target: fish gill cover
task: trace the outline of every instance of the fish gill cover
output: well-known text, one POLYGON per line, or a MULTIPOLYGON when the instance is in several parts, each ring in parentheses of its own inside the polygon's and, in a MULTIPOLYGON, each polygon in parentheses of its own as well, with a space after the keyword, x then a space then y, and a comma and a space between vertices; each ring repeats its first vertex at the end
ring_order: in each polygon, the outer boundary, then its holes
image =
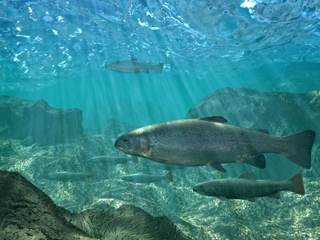
POLYGON ((0 72, 1 90, 33 90, 59 82, 64 78, 105 70, 105 65, 116 60, 138 58, 142 61, 154 64, 161 62, 165 63, 164 70, 179 74, 193 72, 198 78, 207 80, 208 66, 214 69, 216 73, 232 72, 241 69, 256 67, 273 62, 281 63, 292 62, 310 62, 319 63, 319 47, 320 27, 318 23, 320 5, 319 1, 248 0, 233 1, 217 0, 198 1, 180 0, 142 0, 122 1, 118 0, 102 1, 95 0, 43 1, 17 1, 5 0, 0 2, 0 72))

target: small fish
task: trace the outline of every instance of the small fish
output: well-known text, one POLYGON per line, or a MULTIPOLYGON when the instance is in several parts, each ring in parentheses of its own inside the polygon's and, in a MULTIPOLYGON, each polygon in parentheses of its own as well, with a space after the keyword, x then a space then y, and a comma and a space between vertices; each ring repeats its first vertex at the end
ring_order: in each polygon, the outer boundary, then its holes
POLYGON ((188 167, 179 165, 174 165, 159 163, 155 163, 149 166, 152 168, 156 168, 159 169, 173 171, 171 170, 185 169, 188 167))
POLYGON ((123 156, 125 157, 119 156, 97 156, 92 158, 91 157, 90 161, 97 164, 102 165, 110 165, 123 164, 127 164, 127 162, 132 161, 136 163, 138 163, 138 158, 135 156, 129 156, 131 157, 123 156))
POLYGON ((89 173, 75 172, 60 172, 52 173, 48 174, 45 178, 51 180, 61 181, 65 182, 82 181, 86 181, 87 178, 92 178, 98 180, 97 170, 95 170, 89 173))
POLYGON ((118 72, 123 73, 132 73, 136 75, 137 75, 138 72, 142 72, 148 74, 149 74, 149 70, 153 70, 161 74, 162 74, 163 65, 165 64, 161 63, 154 65, 148 63, 140 62, 136 59, 132 59, 130 60, 123 60, 114 62, 107 65, 106 66, 107 69, 118 72))
POLYGON ((159 182, 163 180, 166 180, 173 181, 172 172, 167 173, 169 174, 163 175, 159 175, 141 174, 136 174, 125 176, 121 178, 122 180, 134 183, 145 183, 149 184, 153 182, 159 182))
POLYGON ((159 123, 136 129, 119 137, 116 141, 114 146, 125 153, 146 158, 158 162, 167 164, 187 166, 201 166, 208 165, 217 170, 226 173, 226 169, 220 164, 231 163, 246 163, 259 168, 265 168, 266 164, 266 160, 263 153, 277 153, 282 155, 301 167, 308 169, 311 167, 311 151, 315 137, 315 132, 311 130, 303 131, 289 136, 279 137, 270 135, 268 131, 263 129, 253 129, 223 124, 228 121, 222 117, 217 116, 194 119, 186 119, 159 123))
POLYGON ((251 180, 255 177, 251 173, 247 172, 243 172, 238 178, 234 178, 215 180, 198 184, 193 187, 193 191, 203 195, 213 196, 223 201, 226 201, 226 199, 243 199, 247 200, 251 202, 255 202, 255 197, 268 197, 276 199, 280 199, 280 191, 290 191, 304 196, 305 192, 301 173, 300 173, 289 179, 285 181, 280 181, 279 179, 269 180, 251 180))

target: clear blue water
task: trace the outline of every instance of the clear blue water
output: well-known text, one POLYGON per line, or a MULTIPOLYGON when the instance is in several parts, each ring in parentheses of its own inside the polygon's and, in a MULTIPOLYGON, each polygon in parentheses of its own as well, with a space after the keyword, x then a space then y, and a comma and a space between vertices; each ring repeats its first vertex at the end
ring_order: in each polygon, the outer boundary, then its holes
MULTIPOLYGON (((223 0, 207 1, 120 0, 100 1, 89 0, 85 1, 72 0, 68 1, 13 1, 5 0, 0 2, 0 95, 15 96, 25 100, 45 99, 52 107, 65 109, 78 108, 83 111, 83 127, 85 131, 93 127, 102 127, 110 117, 137 126, 143 126, 154 123, 184 118, 191 107, 210 93, 225 87, 248 88, 266 92, 270 91, 300 93, 319 89, 320 49, 320 1, 259 1, 227 1, 223 0), (106 69, 105 65, 114 61, 135 58, 140 61, 155 64, 161 62, 165 64, 161 75, 153 71, 148 74, 141 73, 137 75, 118 73, 106 69), (102 112, 101 116, 93 121, 90 117, 95 112, 102 112)), ((178 198, 172 197, 176 193, 171 190, 165 193, 172 201, 172 206, 179 205, 178 198)), ((131 189, 137 196, 141 195, 138 188, 131 189)), ((153 204, 163 207, 160 202, 153 204)))

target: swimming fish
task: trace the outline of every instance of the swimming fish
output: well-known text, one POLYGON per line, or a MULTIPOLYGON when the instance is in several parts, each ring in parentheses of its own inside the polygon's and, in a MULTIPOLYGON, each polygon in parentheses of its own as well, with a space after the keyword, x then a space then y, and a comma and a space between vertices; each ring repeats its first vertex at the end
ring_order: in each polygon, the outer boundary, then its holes
POLYGON ((173 181, 172 172, 170 172, 165 175, 159 175, 141 174, 135 174, 122 177, 121 179, 125 181, 136 183, 145 183, 149 184, 153 182, 159 182, 163 180, 166 180, 173 181))
POLYGON ((265 168, 266 162, 263 153, 279 153, 301 167, 308 169, 311 167, 311 150, 315 137, 315 132, 311 130, 303 131, 289 136, 279 137, 270 135, 268 131, 263 129, 253 129, 223 124, 228 121, 222 117, 206 117, 195 119, 185 119, 154 124, 134 130, 119 137, 116 141, 114 146, 125 153, 146 158, 161 163, 186 166, 201 166, 208 165, 217 170, 224 172, 226 171, 221 164, 228 163, 246 163, 259 168, 265 168))
POLYGON ((130 60, 123 60, 114 62, 107 65, 106 66, 107 69, 118 72, 123 73, 132 73, 136 75, 137 75, 138 72, 142 72, 148 74, 149 74, 149 70, 153 70, 161 74, 162 74, 163 65, 165 64, 161 63, 154 65, 148 63, 140 62, 136 59, 132 59, 130 60))
POLYGON ((167 164, 159 163, 155 163, 151 165, 148 166, 151 168, 155 168, 159 169, 172 171, 173 170, 183 169, 187 169, 187 166, 175 165, 167 164))
POLYGON ((48 174, 45 178, 50 179, 48 180, 53 180, 67 182, 77 181, 81 180, 82 181, 86 181, 87 178, 92 178, 98 180, 97 170, 95 170, 89 173, 75 172, 60 172, 52 173, 48 174))
POLYGON ((114 164, 112 165, 121 164, 127 164, 127 162, 132 161, 136 163, 138 163, 138 158, 135 156, 129 156, 131 157, 123 156, 114 156, 110 155, 112 156, 97 156, 90 159, 91 162, 101 165, 109 165, 114 164))
POLYGON ((255 202, 255 197, 268 197, 276 199, 280 199, 280 191, 290 191, 304 196, 305 192, 301 173, 300 173, 289 179, 285 181, 280 181, 279 179, 269 180, 251 180, 255 177, 251 173, 247 172, 243 172, 238 178, 234 178, 215 180, 198 184, 193 187, 193 191, 203 195, 213 196, 223 201, 227 199, 243 199, 247 200, 251 202, 255 202))

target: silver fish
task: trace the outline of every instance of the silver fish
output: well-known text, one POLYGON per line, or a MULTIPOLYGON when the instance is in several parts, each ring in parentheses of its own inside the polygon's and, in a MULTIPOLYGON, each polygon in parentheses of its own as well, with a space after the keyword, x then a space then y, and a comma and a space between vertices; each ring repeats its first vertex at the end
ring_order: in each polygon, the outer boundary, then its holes
POLYGON ((170 172, 165 175, 159 175, 141 174, 135 174, 122 177, 121 179, 125 181, 136 183, 146 183, 148 184, 154 182, 158 182, 164 180, 166 180, 173 181, 172 172, 170 172))
POLYGON ((251 173, 247 172, 243 172, 238 178, 234 178, 215 180, 198 184, 193 187, 193 191, 203 195, 213 196, 223 201, 227 199, 245 199, 249 201, 254 202, 256 197, 268 197, 278 199, 280 198, 280 191, 290 191, 302 195, 306 194, 305 193, 302 176, 300 173, 289 179, 285 181, 280 181, 279 179, 269 180, 251 180, 255 177, 251 173))
POLYGON ((138 72, 142 72, 148 74, 149 74, 149 70, 153 70, 161 74, 162 74, 163 65, 165 64, 161 63, 154 65, 148 63, 140 62, 136 59, 132 59, 130 60, 123 60, 114 62, 107 65, 106 66, 107 69, 118 72, 123 73, 132 73, 136 75, 137 75, 138 72))
POLYGON ((178 120, 154 124, 134 130, 119 137, 115 143, 115 147, 128 154, 143 157, 158 162, 175 165, 190 166, 199 166, 208 165, 217 170, 224 172, 226 171, 221 164, 228 163, 246 163, 259 168, 265 168, 266 162, 263 153, 279 153, 301 167, 308 169, 311 167, 311 150, 315 137, 315 131, 308 130, 291 135, 282 137, 272 136, 267 130, 246 128, 223 124, 227 120, 222 117, 206 117, 206 118, 178 120))
POLYGON ((97 156, 90 159, 91 162, 101 165, 110 165, 123 164, 127 164, 127 162, 132 161, 136 163, 138 163, 138 158, 135 156, 126 157, 128 156, 115 156, 109 155, 111 156, 97 156))
POLYGON ((81 181, 86 181, 87 178, 92 178, 98 180, 97 170, 95 170, 89 173, 75 172, 60 172, 52 173, 48 174, 45 178, 50 179, 48 180, 53 180, 66 182, 81 181))
POLYGON ((167 170, 171 171, 181 169, 179 170, 183 169, 187 169, 187 166, 175 165, 167 164, 159 163, 155 163, 151 165, 148 166, 151 168, 155 168, 165 170, 167 170))

